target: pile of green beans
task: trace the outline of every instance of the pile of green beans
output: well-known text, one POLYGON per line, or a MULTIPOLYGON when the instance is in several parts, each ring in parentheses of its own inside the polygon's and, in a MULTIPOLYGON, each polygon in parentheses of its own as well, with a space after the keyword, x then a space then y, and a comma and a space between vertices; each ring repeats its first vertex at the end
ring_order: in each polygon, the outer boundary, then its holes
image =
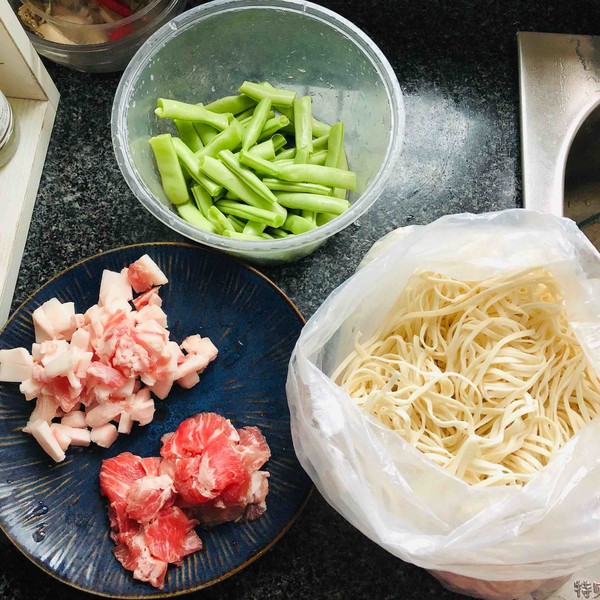
POLYGON ((207 105, 186 103, 171 99, 160 98, 155 113, 160 119, 172 119, 179 137, 167 133, 155 136, 150 141, 165 193, 183 219, 199 229, 232 238, 250 240, 276 239, 310 231, 332 220, 349 208, 346 191, 356 189, 356 174, 348 169, 344 145, 344 124, 340 122, 330 126, 313 118, 311 96, 298 97, 294 91, 276 88, 265 82, 257 83, 245 81, 238 90, 239 95, 223 97, 207 105))

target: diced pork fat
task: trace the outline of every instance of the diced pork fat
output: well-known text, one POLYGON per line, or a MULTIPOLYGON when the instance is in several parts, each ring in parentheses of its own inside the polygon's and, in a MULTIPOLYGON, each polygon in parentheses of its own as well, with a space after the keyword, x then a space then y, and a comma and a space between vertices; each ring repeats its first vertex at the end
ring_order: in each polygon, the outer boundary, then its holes
POLYGON ((106 424, 115 419, 123 410, 123 403, 117 402, 106 402, 108 403, 100 404, 90 410, 86 411, 85 420, 86 425, 93 428, 96 428, 106 424))
POLYGON ((53 423, 50 427, 60 432, 69 438, 71 445, 82 446, 89 446, 91 442, 91 435, 88 429, 77 428, 57 423, 53 423))
POLYGON ((32 315, 36 339, 36 343, 51 339, 69 340, 76 327, 76 323, 74 307, 74 302, 61 303, 57 298, 52 298, 43 304, 35 310, 32 315))
POLYGON ((33 362, 33 358, 25 348, 20 347, 12 349, 4 349, 0 350, 0 381, 7 382, 23 382, 32 377, 33 362))
POLYGON ((194 371, 178 379, 177 382, 182 388, 186 389, 190 389, 199 383, 200 379, 199 375, 194 371))
POLYGON ((91 336, 90 331, 81 327, 76 329, 71 338, 70 343, 71 347, 76 347, 84 351, 92 351, 91 340, 91 336))
POLYGON ((50 424, 50 429, 53 435, 60 447, 63 452, 67 450, 71 442, 70 438, 63 432, 61 430, 57 429, 56 424, 50 424))
POLYGON ((135 307, 138 311, 145 306, 151 305, 162 306, 162 300, 159 295, 158 292, 160 288, 158 287, 149 290, 136 298, 134 298, 133 303, 135 307))
POLYGON ((146 254, 130 265, 127 271, 128 280, 136 293, 144 292, 148 290, 152 287, 162 285, 168 283, 168 279, 155 262, 146 254))
POLYGON ((119 434, 128 434, 132 431, 133 421, 130 414, 126 412, 122 412, 119 421, 117 430, 119 434))
POLYGON ((84 412, 79 410, 74 410, 63 416, 61 420, 61 424, 67 426, 75 428, 87 428, 86 420, 86 416, 84 412))
POLYGON ((91 441, 104 448, 109 448, 118 437, 118 432, 116 427, 111 422, 91 429, 91 441))
POLYGON ((126 400, 124 410, 129 413, 131 418, 142 426, 146 425, 151 422, 155 411, 154 401, 151 397, 149 388, 142 388, 133 396, 126 400))
POLYGON ((52 432, 47 421, 37 420, 28 425, 29 430, 38 443, 47 454, 56 462, 62 462, 65 458, 65 453, 59 444, 52 432))
POLYGON ((160 306, 154 305, 146 305, 140 309, 136 312, 135 317, 137 323, 141 323, 152 320, 157 322, 160 325, 165 328, 167 327, 167 316, 160 306))
POLYGON ((129 303, 133 298, 132 290, 127 275, 127 269, 124 269, 118 273, 108 270, 103 271, 100 288, 98 305, 106 308, 110 313, 120 310, 124 312, 128 312, 132 309, 129 303))

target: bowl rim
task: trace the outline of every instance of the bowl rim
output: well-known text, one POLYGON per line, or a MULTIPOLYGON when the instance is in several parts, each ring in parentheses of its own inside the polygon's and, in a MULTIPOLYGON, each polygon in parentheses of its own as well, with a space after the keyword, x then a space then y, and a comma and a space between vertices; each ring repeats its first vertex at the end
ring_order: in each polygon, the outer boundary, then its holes
POLYGON ((338 13, 314 3, 302 0, 214 0, 189 10, 174 18, 160 28, 142 44, 124 71, 116 91, 111 117, 111 126, 113 146, 117 163, 129 187, 144 207, 160 221, 178 233, 198 242, 219 250, 264 258, 271 252, 299 249, 314 244, 318 245, 354 222, 370 208, 382 193, 402 150, 405 124, 405 117, 403 97, 397 77, 387 58, 371 38, 358 27, 338 13), (258 241, 232 239, 200 230, 183 220, 168 206, 157 200, 138 174, 134 167, 129 146, 126 142, 126 121, 132 89, 128 83, 136 80, 146 64, 147 59, 164 45, 167 38, 215 15, 256 8, 297 13, 318 20, 343 34, 368 58, 380 77, 388 98, 391 117, 390 136, 384 160, 366 190, 344 213, 331 221, 308 232, 279 239, 258 241))
MULTIPOLYGON (((49 22, 63 28, 71 28, 90 31, 98 31, 111 30, 137 22, 163 3, 163 9, 150 21, 132 33, 116 40, 90 44, 64 44, 47 40, 37 35, 27 27, 23 26, 28 36, 34 45, 50 50, 62 50, 71 54, 81 54, 100 51, 106 49, 112 49, 122 46, 128 46, 134 38, 142 35, 155 25, 156 21, 164 20, 178 5, 187 4, 187 0, 151 0, 149 4, 141 10, 134 13, 128 17, 114 23, 98 24, 76 24, 53 18, 49 19, 27 0, 18 0, 18 2, 49 22)), ((13 6, 16 14, 17 9, 13 6)))

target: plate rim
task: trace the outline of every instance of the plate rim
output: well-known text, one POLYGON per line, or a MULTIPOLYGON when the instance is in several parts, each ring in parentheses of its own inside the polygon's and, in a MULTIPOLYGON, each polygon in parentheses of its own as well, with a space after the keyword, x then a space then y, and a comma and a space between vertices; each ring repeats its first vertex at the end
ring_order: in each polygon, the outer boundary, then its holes
MULTIPOLYGON (((244 562, 228 572, 193 587, 182 590, 144 594, 110 594, 79 585, 59 575, 26 551, 0 522, 0 530, 17 550, 39 569, 56 580, 76 590, 105 598, 136 600, 170 598, 199 591, 221 582, 236 574, 251 564, 271 549, 288 532, 304 509, 315 488, 311 481, 307 492, 298 509, 291 517, 277 536, 244 562)), ((284 301, 291 307, 305 326, 306 320, 300 310, 284 291, 267 276, 253 266, 224 253, 190 243, 174 241, 155 241, 121 245, 83 258, 61 270, 29 294, 10 315, 0 330, 0 336, 26 304, 30 302, 39 292, 70 271, 83 264, 106 255, 129 250, 137 247, 148 246, 167 246, 191 249, 220 257, 230 261, 250 271, 264 281, 279 294, 284 301)))

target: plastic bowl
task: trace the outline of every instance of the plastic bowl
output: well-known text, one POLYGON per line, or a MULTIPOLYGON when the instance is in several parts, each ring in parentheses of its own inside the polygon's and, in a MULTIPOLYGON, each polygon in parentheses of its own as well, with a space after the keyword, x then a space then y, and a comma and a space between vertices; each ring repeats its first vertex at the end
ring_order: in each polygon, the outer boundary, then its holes
POLYGON ((382 192, 400 154, 404 133, 404 112, 402 94, 393 69, 373 41, 354 25, 332 11, 311 3, 292 0, 217 0, 192 9, 177 17, 154 34, 139 50, 125 71, 117 90, 112 113, 112 136, 117 162, 132 192, 154 216, 179 233, 197 242, 259 264, 296 260, 312 252, 333 235, 351 224, 373 204, 382 192), (169 130, 169 125, 154 116, 157 98, 168 97, 190 102, 207 102, 222 96, 233 94, 244 80, 263 81, 313 96, 313 115, 327 123, 344 121, 346 148, 350 168, 357 172, 358 190, 350 195, 351 207, 343 214, 327 224, 307 233, 282 239, 259 241, 235 240, 198 230, 180 218, 174 211, 163 192, 148 141, 150 137, 169 130))
POLYGON ((43 39, 24 26, 31 42, 38 53, 57 63, 79 71, 90 72, 110 72, 123 70, 136 52, 148 37, 173 17, 181 13, 186 8, 187 0, 151 0, 147 6, 128 17, 112 24, 81 25, 62 20, 56 17, 50 17, 45 14, 40 4, 32 0, 9 0, 16 13, 22 4, 35 14, 42 17, 68 37, 85 40, 90 39, 115 37, 114 41, 86 44, 62 44, 43 39))

